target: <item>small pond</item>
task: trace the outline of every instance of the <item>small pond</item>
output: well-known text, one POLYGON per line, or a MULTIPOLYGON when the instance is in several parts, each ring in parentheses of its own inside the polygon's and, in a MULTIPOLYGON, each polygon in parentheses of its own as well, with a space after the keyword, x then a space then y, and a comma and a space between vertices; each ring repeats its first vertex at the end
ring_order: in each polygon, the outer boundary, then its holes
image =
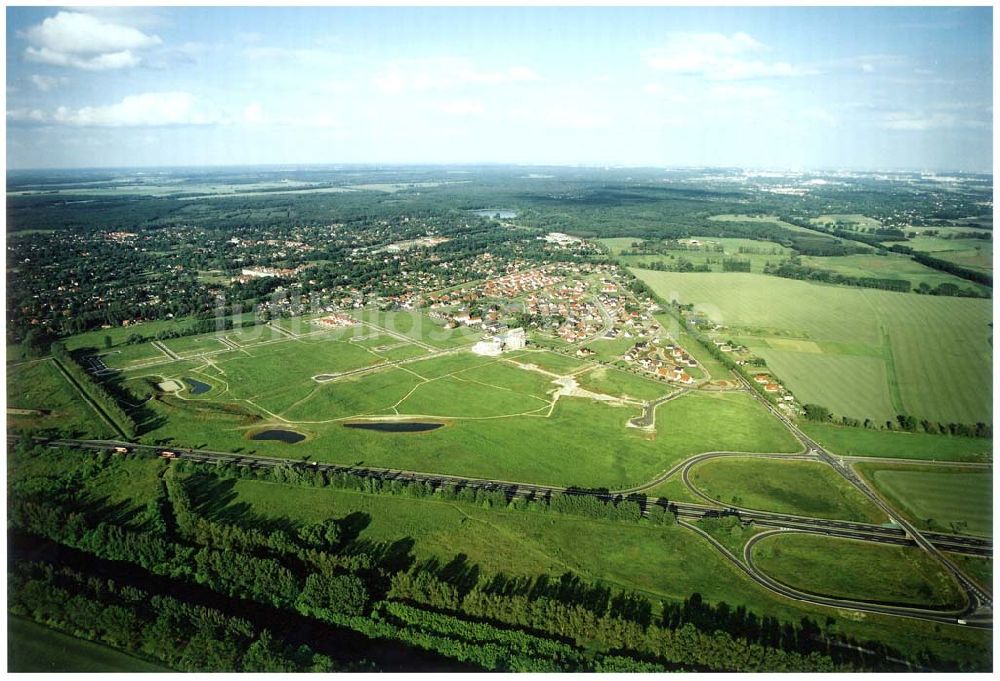
POLYGON ((203 382, 187 377, 182 378, 189 386, 189 391, 194 395, 198 395, 203 394, 211 390, 211 386, 203 382))
POLYGON ((251 439, 256 441, 267 440, 275 440, 290 444, 299 442, 305 439, 305 435, 294 431, 279 429, 269 429, 252 435, 251 439))
POLYGON ((511 219, 517 217, 517 212, 509 209, 488 208, 484 209, 471 210, 470 212, 483 217, 489 217, 501 219, 511 219))
POLYGON ((344 426, 350 428, 355 428, 372 430, 386 432, 422 432, 437 429, 445 424, 439 423, 401 422, 383 421, 385 422, 363 422, 345 423, 344 426))

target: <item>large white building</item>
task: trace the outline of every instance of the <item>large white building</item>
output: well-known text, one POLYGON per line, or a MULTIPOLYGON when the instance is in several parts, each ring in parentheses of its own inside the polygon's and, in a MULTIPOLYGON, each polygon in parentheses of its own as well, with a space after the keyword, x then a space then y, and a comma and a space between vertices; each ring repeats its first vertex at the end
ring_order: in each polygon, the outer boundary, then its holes
POLYGON ((505 351, 509 351, 523 349, 526 344, 526 340, 525 333, 523 328, 515 328, 507 331, 490 339, 477 342, 472 349, 477 354, 493 356, 498 355, 505 351))

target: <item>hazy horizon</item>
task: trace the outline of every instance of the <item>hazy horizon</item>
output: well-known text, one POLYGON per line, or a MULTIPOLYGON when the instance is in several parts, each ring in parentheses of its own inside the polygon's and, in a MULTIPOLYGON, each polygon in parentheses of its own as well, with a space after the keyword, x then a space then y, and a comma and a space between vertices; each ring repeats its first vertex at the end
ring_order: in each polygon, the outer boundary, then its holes
POLYGON ((175 7, 99 8, 7 7, 7 167, 12 170, 328 165, 441 166, 506 165, 562 167, 727 168, 797 172, 992 172, 992 7, 753 7, 525 8, 175 7))

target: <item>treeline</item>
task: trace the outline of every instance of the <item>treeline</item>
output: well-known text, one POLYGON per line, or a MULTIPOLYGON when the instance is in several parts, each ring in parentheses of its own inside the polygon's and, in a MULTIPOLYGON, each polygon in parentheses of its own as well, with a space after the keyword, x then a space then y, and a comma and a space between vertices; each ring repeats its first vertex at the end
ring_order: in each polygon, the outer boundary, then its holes
POLYGON ((303 645, 295 649, 276 641, 268 630, 255 631, 249 621, 211 608, 190 604, 172 597, 150 593, 134 586, 121 584, 112 579, 100 579, 72 569, 41 562, 14 562, 8 572, 8 608, 10 613, 73 636, 100 643, 116 649, 155 660, 173 669, 189 672, 321 672, 346 671, 344 667, 303 645))
POLYGON ((895 430, 914 433, 921 432, 935 435, 939 434, 963 437, 992 438, 992 425, 982 422, 971 424, 950 422, 944 423, 922 419, 906 414, 897 414, 895 420, 877 422, 869 418, 861 419, 843 416, 835 420, 831 411, 825 406, 814 404, 803 404, 806 418, 816 422, 835 422, 839 425, 872 429, 895 430))
POLYGON ((330 487, 374 494, 387 494, 418 498, 434 497, 446 501, 456 501, 487 508, 552 512, 596 519, 631 522, 650 522, 654 524, 672 524, 676 517, 667 500, 661 498, 650 504, 644 495, 613 495, 605 490, 589 490, 571 488, 565 493, 554 492, 519 494, 516 485, 483 487, 464 483, 446 483, 432 484, 426 481, 384 477, 376 473, 361 475, 356 472, 322 469, 306 463, 256 467, 239 466, 234 463, 206 464, 181 459, 176 465, 178 471, 194 471, 215 474, 225 478, 236 478, 298 484, 316 487, 330 487))
POLYGON ((992 275, 965 267, 952 262, 935 257, 927 253, 915 250, 909 247, 896 244, 890 247, 889 250, 910 255, 914 261, 927 266, 959 277, 985 286, 992 287, 992 275))
POLYGON ((125 438, 131 440, 137 436, 138 430, 135 422, 120 406, 111 394, 76 362, 60 341, 51 345, 51 352, 54 359, 57 363, 112 422, 125 438))
POLYGON ((901 292, 909 292, 911 288, 911 282, 907 280, 867 277, 860 277, 841 274, 833 271, 803 265, 800 259, 794 256, 777 264, 766 263, 762 273, 786 278, 878 289, 901 292))

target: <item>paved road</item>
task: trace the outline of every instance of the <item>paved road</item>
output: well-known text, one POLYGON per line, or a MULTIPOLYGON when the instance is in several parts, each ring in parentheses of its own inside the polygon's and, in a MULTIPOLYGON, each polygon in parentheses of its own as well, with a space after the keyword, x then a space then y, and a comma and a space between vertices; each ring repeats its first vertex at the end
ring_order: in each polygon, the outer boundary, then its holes
POLYGON ((641 428, 649 428, 655 425, 655 410, 657 406, 681 396, 687 392, 688 388, 680 388, 668 394, 654 400, 643 403, 643 410, 641 415, 630 419, 629 424, 634 427, 641 428))

